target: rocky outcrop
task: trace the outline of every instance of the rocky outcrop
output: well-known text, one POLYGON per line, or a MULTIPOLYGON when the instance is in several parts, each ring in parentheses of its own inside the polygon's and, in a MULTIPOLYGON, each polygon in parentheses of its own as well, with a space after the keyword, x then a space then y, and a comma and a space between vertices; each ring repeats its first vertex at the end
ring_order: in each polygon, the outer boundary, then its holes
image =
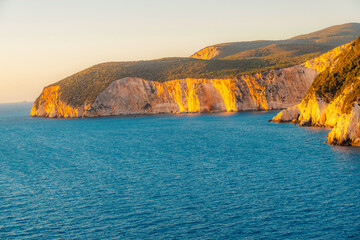
POLYGON ((347 145, 360 146, 360 108, 359 103, 355 103, 353 108, 350 114, 344 114, 339 117, 336 125, 331 131, 328 136, 328 143, 336 145, 347 145))
MULTIPOLYGON (((331 76, 336 79, 328 86, 332 86, 336 91, 331 93, 332 97, 329 102, 329 97, 325 98, 318 92, 314 89, 316 85, 327 84, 320 78, 316 78, 313 84, 300 104, 291 107, 284 110, 279 113, 270 121, 275 122, 291 122, 299 124, 299 126, 314 126, 332 128, 328 136, 328 143, 335 145, 360 145, 360 111, 359 102, 351 99, 359 99, 360 79, 357 65, 360 54, 359 50, 360 37, 359 39, 346 45, 341 52, 344 52, 337 58, 332 56, 333 62, 326 70, 325 76, 331 81, 331 76), (346 111, 346 106, 352 106, 350 111, 346 111), (344 65, 348 68, 348 72, 344 71, 344 65), (349 79, 345 79, 345 76, 354 76, 349 79), (346 66, 352 66, 349 68, 346 66)), ((315 63, 317 61, 312 61, 304 66, 315 63)))
POLYGON ((82 108, 74 108, 60 100, 60 96, 59 92, 60 86, 49 86, 44 89, 38 100, 38 102, 33 104, 30 115, 33 116, 38 116, 54 118, 55 117, 62 117, 69 118, 81 116, 82 112, 81 111, 82 108))
POLYGON ((209 60, 214 58, 220 54, 220 51, 219 47, 215 45, 216 46, 211 46, 204 48, 190 56, 191 58, 202 59, 209 60))
POLYGON ((310 97, 303 100, 300 104, 287 108, 276 115, 271 121, 274 122, 291 122, 299 124, 299 126, 312 126, 333 128, 328 136, 328 143, 335 145, 359 145, 360 141, 360 110, 359 103, 355 102, 350 113, 344 113, 343 110, 344 101, 346 101, 347 95, 354 91, 354 85, 350 85, 344 89, 334 100, 328 103, 316 96, 313 92, 310 97))

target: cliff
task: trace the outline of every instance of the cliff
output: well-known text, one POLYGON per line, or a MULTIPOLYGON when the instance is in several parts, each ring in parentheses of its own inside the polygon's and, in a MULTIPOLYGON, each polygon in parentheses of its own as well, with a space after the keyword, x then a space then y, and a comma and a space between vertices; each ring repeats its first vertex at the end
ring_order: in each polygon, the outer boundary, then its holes
MULTIPOLYGON (((316 78, 300 104, 291 107, 282 111, 270 121, 277 122, 290 122, 297 123, 301 126, 316 126, 333 128, 328 136, 328 143, 336 145, 360 145, 360 109, 358 101, 360 100, 360 37, 357 40, 347 44, 341 54, 333 58, 333 63, 329 66, 316 78)), ((304 66, 315 66, 311 64, 319 65, 314 60, 304 66)))
POLYGON ((84 102, 77 107, 63 101, 61 97, 60 86, 50 86, 45 88, 31 110, 31 116, 46 117, 89 117, 131 114, 181 113, 194 112, 209 112, 255 110, 267 110, 284 108, 299 103, 317 74, 317 70, 301 65, 262 73, 241 75, 237 78, 219 79, 197 79, 189 78, 164 82, 150 81, 138 78, 122 78, 114 81, 96 96, 93 102, 84 102))

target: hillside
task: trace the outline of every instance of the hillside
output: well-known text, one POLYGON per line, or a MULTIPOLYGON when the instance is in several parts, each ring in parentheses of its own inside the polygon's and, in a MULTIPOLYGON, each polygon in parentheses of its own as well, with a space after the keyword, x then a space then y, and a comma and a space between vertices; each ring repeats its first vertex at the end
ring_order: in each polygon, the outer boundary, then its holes
POLYGON ((334 144, 347 145, 349 144, 356 145, 360 144, 360 91, 360 37, 352 42, 346 48, 335 60, 334 64, 326 69, 317 76, 300 104, 289 108, 279 113, 272 121, 279 122, 285 122, 290 121, 297 123, 301 126, 317 126, 334 127, 328 137, 329 143, 334 144))
MULTIPOLYGON (((156 60, 125 62, 113 62, 98 64, 75 74, 44 88, 43 92, 34 103, 35 115, 49 115, 50 110, 54 116, 76 116, 83 115, 92 116, 97 113, 90 113, 93 105, 100 96, 102 96, 100 102, 108 98, 100 94, 110 87, 124 88, 130 91, 132 82, 148 87, 139 89, 137 93, 141 92, 147 96, 140 96, 132 100, 144 99, 144 106, 140 107, 136 105, 136 109, 120 110, 129 115, 134 111, 138 113, 172 112, 203 111, 222 111, 230 109, 234 111, 257 109, 272 109, 283 108, 299 102, 317 74, 323 70, 341 52, 342 48, 333 50, 302 65, 306 61, 318 56, 329 49, 329 46, 324 46, 313 44, 291 44, 263 42, 248 43, 247 48, 262 46, 255 49, 249 49, 223 59, 208 60, 192 58, 165 58, 156 60), (212 100, 213 91, 219 92, 223 99, 212 100), (164 109, 147 105, 146 101, 151 102, 157 106, 162 104, 168 106, 164 109), (120 85, 114 84, 122 79, 133 79, 129 81, 122 80, 120 85), (206 96, 202 104, 193 97, 201 99, 206 96), (250 101, 246 98, 251 98, 250 103, 244 105, 243 101, 250 101), (226 107, 230 101, 232 107, 226 107), (228 79, 232 83, 225 84, 228 79), (42 109, 39 114, 38 109, 42 109)), ((109 101, 105 104, 110 109, 118 108, 110 104, 118 106, 123 103, 109 101)), ((95 107, 100 110, 102 105, 95 107)), ((114 98, 119 98, 118 94, 114 98)), ((129 101, 130 97, 125 101, 129 101)))
POLYGON ((282 64, 298 64, 306 61, 332 49, 332 47, 327 46, 323 46, 311 44, 272 44, 268 46, 255 49, 248 50, 235 54, 229 56, 222 59, 229 60, 237 60, 252 59, 256 59, 270 63, 275 65, 282 64))
MULTIPOLYGON (((227 50, 222 51, 222 54, 240 50, 241 52, 226 57, 222 59, 207 60, 192 58, 168 58, 146 61, 120 62, 114 62, 99 64, 68 77, 54 84, 60 86, 61 99, 68 104, 77 107, 86 101, 90 102, 95 100, 95 97, 115 80, 127 77, 134 77, 152 81, 161 82, 189 78, 215 79, 236 78, 241 75, 267 71, 274 69, 278 69, 298 65, 331 49, 329 46, 325 46, 313 44, 285 43, 273 43, 273 41, 256 41, 237 44, 225 44, 227 50)), ((348 24, 328 28, 314 33, 314 38, 325 39, 330 34, 339 36, 347 39, 357 28, 360 24, 348 24)), ((300 38, 301 39, 309 39, 311 34, 300 38)), ((296 37, 295 41, 299 41, 300 37, 296 37)))
POLYGON ((308 34, 300 35, 289 39, 289 41, 293 43, 312 44, 317 44, 327 46, 337 46, 355 40, 360 34, 360 23, 350 23, 346 24, 338 25, 326 28, 325 29, 308 34))
POLYGON ((207 60, 214 59, 221 59, 234 54, 248 50, 254 49, 267 46, 275 43, 278 41, 250 41, 248 42, 240 42, 226 43, 218 44, 204 48, 190 56, 190 58, 203 59, 207 60))
MULTIPOLYGON (((339 46, 356 39, 360 34, 360 23, 349 23, 345 24, 333 26, 311 33, 297 36, 286 40, 270 41, 262 41, 240 42, 226 43, 218 44, 211 46, 205 48, 197 52, 189 57, 201 59, 220 59, 224 58, 237 59, 236 56, 240 53, 249 50, 254 50, 260 48, 266 47, 273 44, 296 44, 302 48, 301 44, 302 45, 319 45, 324 47, 322 53, 327 51, 329 49, 339 46)), ((317 52, 318 47, 314 47, 313 53, 317 52)))

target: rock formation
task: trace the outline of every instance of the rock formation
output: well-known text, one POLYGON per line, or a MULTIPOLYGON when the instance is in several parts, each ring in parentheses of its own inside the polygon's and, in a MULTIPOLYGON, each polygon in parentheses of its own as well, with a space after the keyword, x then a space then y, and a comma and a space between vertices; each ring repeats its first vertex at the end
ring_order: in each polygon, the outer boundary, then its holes
MULTIPOLYGON (((328 136, 328 143, 336 145, 360 145, 360 108, 359 104, 360 90, 360 61, 360 37, 357 40, 345 46, 346 47, 338 57, 333 58, 333 64, 328 67, 324 72, 317 77, 301 103, 284 110, 275 116, 271 121, 276 122, 290 122, 297 123, 301 126, 313 126, 328 127, 332 129, 328 136)), ((319 66, 314 60, 307 63, 306 66, 314 65, 319 66)))

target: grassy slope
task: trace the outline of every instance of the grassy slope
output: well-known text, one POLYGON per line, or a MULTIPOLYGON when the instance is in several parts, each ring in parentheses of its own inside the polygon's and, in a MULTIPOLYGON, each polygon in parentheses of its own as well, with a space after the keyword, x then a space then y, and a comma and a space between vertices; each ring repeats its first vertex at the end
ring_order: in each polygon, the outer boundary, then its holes
POLYGON ((355 40, 360 34, 360 23, 349 23, 347 24, 337 25, 320 30, 312 33, 301 35, 291 38, 287 40, 277 41, 264 41, 242 42, 225 43, 214 45, 220 54, 212 59, 217 59, 226 58, 232 55, 236 54, 252 49, 264 47, 268 46, 272 44, 313 44, 327 46, 332 48, 338 46, 342 45, 348 42, 355 40))
POLYGON ((231 60, 252 59, 260 59, 269 62, 273 63, 274 65, 291 63, 296 64, 307 61, 308 60, 332 49, 332 47, 327 46, 323 46, 311 44, 272 44, 272 45, 260 48, 245 51, 229 56, 223 59, 231 60))
POLYGON ((317 96, 318 96, 327 102, 330 102, 340 94, 344 88, 352 84, 354 85, 354 90, 346 96, 342 110, 344 113, 348 113, 351 111, 353 104, 357 99, 360 95, 360 37, 355 41, 353 41, 351 45, 337 58, 337 63, 333 69, 328 68, 320 74, 318 76, 314 81, 306 96, 310 96, 312 92, 316 92, 317 96))
MULTIPOLYGON (((218 55, 211 59, 221 59, 234 54, 248 50, 264 47, 275 43, 279 41, 250 41, 248 42, 241 42, 225 43, 214 45, 215 49, 219 52, 219 55, 218 55)), ((205 47, 204 49, 208 48, 209 47, 205 47)), ((194 55, 197 53, 193 54, 194 55)))
POLYGON ((297 36, 290 39, 289 40, 294 43, 308 43, 324 45, 331 46, 338 46, 354 40, 360 35, 360 23, 350 23, 346 24, 338 25, 326 28, 322 30, 307 34, 297 36))

